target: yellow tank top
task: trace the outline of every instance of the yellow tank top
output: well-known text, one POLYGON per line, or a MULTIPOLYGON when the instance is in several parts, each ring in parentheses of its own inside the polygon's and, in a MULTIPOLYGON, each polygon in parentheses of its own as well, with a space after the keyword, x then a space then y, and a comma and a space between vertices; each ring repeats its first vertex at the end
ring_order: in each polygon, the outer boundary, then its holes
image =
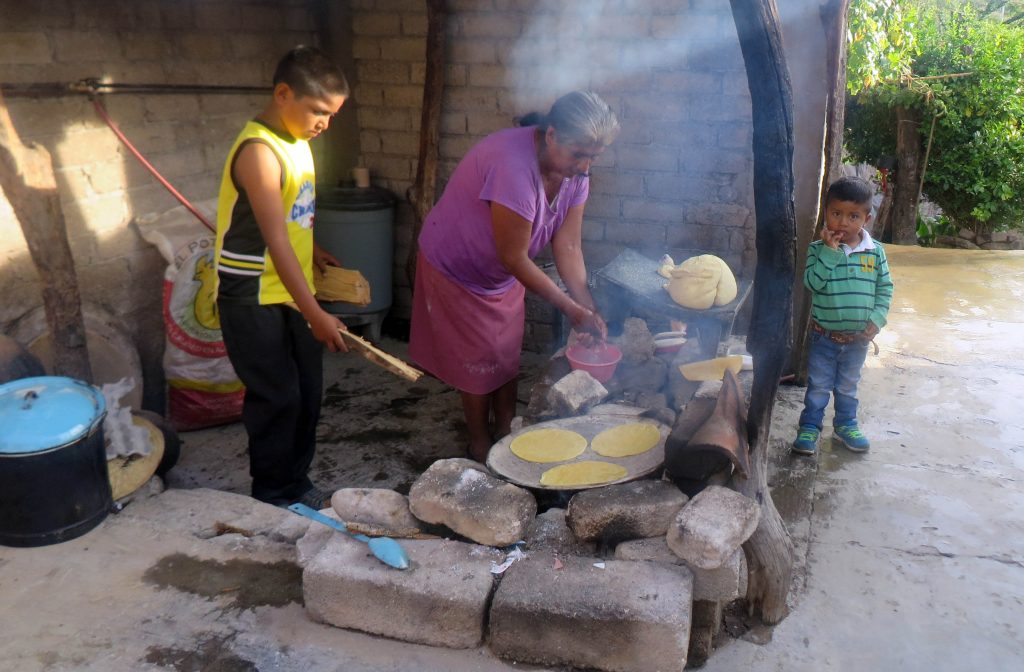
POLYGON ((313 244, 313 224, 315 205, 315 183, 314 164, 308 142, 278 132, 259 121, 250 120, 233 143, 224 168, 219 193, 215 252, 218 284, 217 293, 219 299, 240 303, 262 305, 288 302, 294 300, 280 279, 259 229, 246 194, 238 189, 232 177, 232 169, 239 150, 248 142, 260 142, 270 147, 278 158, 282 171, 281 196, 289 241, 304 272, 309 290, 314 291, 312 268, 313 244))

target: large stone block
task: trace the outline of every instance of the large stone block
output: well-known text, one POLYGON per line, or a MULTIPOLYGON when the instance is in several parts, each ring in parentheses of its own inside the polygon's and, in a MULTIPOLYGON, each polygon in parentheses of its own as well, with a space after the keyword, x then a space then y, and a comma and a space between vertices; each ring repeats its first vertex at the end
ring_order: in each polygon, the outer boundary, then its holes
POLYGON ((578 540, 568 526, 566 521, 565 510, 560 508, 552 508, 536 517, 530 525, 526 535, 526 546, 530 552, 543 551, 554 553, 561 556, 571 555, 582 556, 592 556, 596 551, 596 544, 578 540))
POLYGON ((742 549, 738 549, 717 569, 702 569, 694 565, 689 565, 670 549, 664 537, 624 541, 616 546, 614 555, 616 559, 635 561, 648 561, 686 565, 693 574, 693 600, 730 601, 745 594, 747 587, 747 569, 745 555, 742 549))
POLYGON ((445 525, 469 539, 488 546, 506 546, 524 538, 528 526, 537 514, 537 502, 529 491, 493 477, 481 464, 466 459, 456 458, 437 461, 418 478, 410 490, 409 498, 412 514, 425 522, 445 525))
POLYGON ((601 539, 612 543, 627 539, 664 536, 678 513, 687 501, 687 497, 674 484, 653 480, 639 480, 626 483, 581 491, 570 499, 567 512, 568 525, 578 539, 589 541, 601 539))
POLYGON ((410 558, 410 569, 402 571, 386 566, 372 555, 365 544, 341 535, 335 535, 305 567, 303 574, 303 595, 306 609, 312 619, 338 627, 357 630, 401 640, 451 648, 472 648, 482 643, 487 606, 494 580, 490 571, 491 561, 501 561, 502 552, 456 541, 401 541, 410 558))
POLYGON ((394 531, 420 528, 421 524, 410 512, 408 498, 404 495, 389 489, 359 488, 345 488, 336 491, 331 498, 331 506, 341 520, 362 523, 384 527, 394 531))
POLYGON ((495 594, 490 613, 489 647, 499 656, 517 661, 549 665, 565 665, 618 672, 682 671, 686 663, 690 626, 692 576, 686 568, 655 563, 605 561, 602 569, 594 566, 594 558, 560 558, 561 568, 557 570, 553 555, 538 553, 512 566, 506 573, 495 594))
POLYGON ((722 566, 756 530, 760 515, 760 507, 755 501, 735 491, 719 486, 709 486, 684 506, 668 530, 667 542, 672 551, 692 565, 704 569, 715 569, 722 566))
POLYGON ((552 385, 548 394, 549 401, 556 413, 563 417, 567 417, 577 415, 589 407, 598 404, 608 396, 608 390, 589 373, 581 370, 576 370, 569 373, 552 385))

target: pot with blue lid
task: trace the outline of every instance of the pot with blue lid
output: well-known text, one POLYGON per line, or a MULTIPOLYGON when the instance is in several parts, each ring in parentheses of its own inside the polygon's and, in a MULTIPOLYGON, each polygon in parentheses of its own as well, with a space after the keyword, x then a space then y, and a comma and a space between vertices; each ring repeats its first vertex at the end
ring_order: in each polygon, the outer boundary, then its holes
POLYGON ((16 380, 0 385, 0 544, 21 547, 40 546, 57 543, 81 536, 104 520, 112 505, 102 427, 107 408, 101 392, 86 383, 65 377, 43 376, 16 380))

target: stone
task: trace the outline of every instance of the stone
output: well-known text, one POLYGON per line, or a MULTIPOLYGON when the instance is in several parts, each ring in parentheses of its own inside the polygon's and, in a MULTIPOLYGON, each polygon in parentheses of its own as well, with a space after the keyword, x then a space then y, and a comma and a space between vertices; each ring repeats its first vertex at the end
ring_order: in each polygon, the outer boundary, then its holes
POLYGON ((979 248, 986 250, 1017 250, 1022 249, 1022 244, 1020 240, 1014 240, 1016 241, 996 242, 995 241, 981 244, 979 248))
POLYGON ((417 643, 454 648, 472 648, 480 645, 483 639, 487 607, 494 581, 490 570, 492 562, 500 562, 503 556, 500 551, 462 542, 446 540, 400 541, 410 558, 410 569, 402 571, 386 566, 371 554, 364 543, 335 534, 303 570, 303 593, 306 610, 313 620, 339 627, 417 643))
POLYGON ((556 412, 551 403, 549 393, 552 386, 571 371, 571 367, 567 359, 564 355, 564 350, 561 350, 549 359, 548 363, 539 379, 533 384, 528 405, 524 415, 527 420, 535 422, 556 417, 556 412))
POLYGON ((171 488, 156 496, 133 502, 120 513, 119 517, 142 521, 159 520, 162 530, 186 533, 201 539, 212 539, 221 535, 220 529, 227 527, 246 531, 250 541, 262 540, 291 547, 306 531, 310 524, 309 520, 285 509, 262 502, 245 495, 204 488, 185 489, 171 488))
POLYGON ((694 395, 701 383, 687 380, 679 370, 679 366, 704 359, 698 338, 690 338, 676 353, 671 362, 667 367, 667 391, 669 398, 669 402, 674 409, 681 410, 694 395))
POLYGON ((490 614, 489 648, 499 656, 521 662, 552 666, 568 666, 620 672, 680 672, 685 668, 689 638, 692 576, 685 567, 643 562, 605 561, 602 568, 596 567, 594 558, 561 557, 561 569, 556 569, 553 554, 536 553, 515 564, 506 572, 494 596, 490 614))
POLYGON ((568 527, 564 509, 558 508, 552 508, 537 516, 530 525, 526 534, 526 546, 529 552, 542 551, 550 552, 560 556, 594 556, 597 546, 593 543, 579 541, 568 527))
POLYGON ((602 540, 612 543, 627 539, 664 536, 678 513, 687 501, 687 497, 672 483, 654 480, 638 480, 625 483, 581 491, 572 497, 569 503, 566 516, 569 527, 578 539, 586 541, 602 540))
POLYGON ((529 491, 493 477, 481 464, 468 459, 454 458, 435 461, 412 485, 409 495, 410 509, 415 517, 425 522, 445 525, 457 533, 480 544, 502 547, 524 539, 527 528, 537 514, 537 502, 529 491))
POLYGON ((549 400, 556 413, 563 418, 579 414, 589 407, 598 404, 608 396, 608 390, 589 373, 581 370, 576 370, 566 375, 551 387, 549 393, 549 400))
MULTIPOLYGON (((933 244, 934 247, 947 248, 974 249, 982 249, 986 243, 981 243, 982 247, 969 240, 964 239, 956 236, 950 236, 940 235, 935 237, 933 244)), ((979 236, 978 241, 982 240, 979 236)))
POLYGON ((744 595, 747 587, 747 569, 745 555, 742 549, 738 549, 717 569, 704 569, 687 563, 670 549, 665 537, 629 540, 620 543, 615 547, 614 557, 621 560, 658 562, 670 564, 678 564, 687 566, 693 574, 693 600, 730 601, 744 595))
MULTIPOLYGON (((326 525, 318 523, 311 523, 303 536, 296 541, 296 553, 297 563, 300 567, 304 567, 315 558, 331 538, 340 533, 326 525)), ((334 520, 341 520, 334 508, 324 508, 320 513, 334 520)))
POLYGON ((711 380, 709 381, 702 381, 696 391, 695 398, 708 399, 717 399, 721 390, 723 382, 722 380, 711 380))
POLYGON ((994 243, 1011 243, 1020 241, 1021 237, 1019 233, 1008 231, 998 231, 991 234, 990 240, 994 243))
POLYGON ((408 497, 390 489, 358 488, 344 488, 336 491, 331 498, 331 504, 339 519, 348 522, 355 522, 378 526, 394 530, 417 529, 421 527, 420 522, 414 517, 409 509, 408 497))
POLYGON ((648 410, 655 411, 668 407, 666 394, 646 391, 641 391, 636 396, 636 405, 648 410))
POLYGON ((605 403, 594 406, 588 410, 588 415, 630 417, 634 418, 643 414, 646 409, 632 405, 616 403, 605 403))
POLYGON ((656 347, 654 339, 644 320, 636 317, 625 318, 623 325, 623 332, 617 341, 622 354, 622 363, 639 364, 645 362, 654 355, 656 347))
POLYGON ((659 358, 653 357, 639 364, 631 364, 624 362, 620 364, 613 379, 620 390, 660 392, 666 383, 668 366, 659 358))
POLYGON ((721 567, 757 529, 761 509, 755 501, 735 491, 719 486, 710 486, 701 492, 683 507, 668 530, 667 541, 672 551, 691 565, 704 569, 715 569, 721 567))
POLYGON ((965 228, 960 228, 957 234, 958 237, 969 241, 975 241, 976 237, 976 233, 974 230, 965 228))
POLYGON ((691 668, 703 666, 713 651, 714 638, 720 630, 723 618, 722 602, 695 600, 692 607, 692 617, 688 654, 688 662, 691 668))

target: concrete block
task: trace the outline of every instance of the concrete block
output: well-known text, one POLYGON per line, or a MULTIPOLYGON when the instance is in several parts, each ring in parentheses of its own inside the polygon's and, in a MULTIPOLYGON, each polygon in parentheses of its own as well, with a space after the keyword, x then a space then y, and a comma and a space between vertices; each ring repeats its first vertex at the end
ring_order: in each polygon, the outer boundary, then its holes
POLYGON ((583 542, 577 539, 568 526, 564 509, 558 508, 553 508, 539 515, 531 522, 526 534, 526 548, 531 552, 541 551, 553 553, 560 556, 593 556, 596 551, 596 544, 589 542, 583 542))
POLYGON ((655 538, 637 539, 621 542, 615 547, 615 558, 623 560, 656 562, 686 565, 693 575, 693 596, 695 600, 723 601, 727 602, 742 596, 746 593, 747 583, 747 569, 745 555, 742 549, 737 549, 724 564, 715 569, 704 569, 687 563, 670 549, 664 536, 655 538))
POLYGON ((690 501, 679 513, 668 531, 667 542, 672 551, 692 565, 705 569, 715 569, 722 566, 756 530, 760 515, 760 507, 755 501, 735 491, 719 486, 709 486, 690 501))
POLYGON ((537 504, 533 495, 528 491, 493 477, 482 465, 471 460, 457 458, 436 461, 413 483, 409 495, 410 509, 417 518, 426 522, 443 524, 460 534, 481 544, 492 546, 506 546, 524 538, 528 527, 537 514, 537 504))
POLYGON ((0 32, 0 65, 23 64, 44 64, 52 62, 50 46, 45 32, 26 32, 0 32))
POLYGON ((608 390, 589 373, 581 370, 574 370, 552 385, 549 391, 549 401, 557 413, 564 417, 577 415, 588 407, 598 404, 608 396, 608 390))
POLYGON ((638 480, 630 482, 582 491, 573 496, 569 503, 567 511, 567 522, 576 537, 584 541, 605 540, 612 543, 627 539, 663 536, 688 498, 674 484, 653 480, 638 480))
POLYGON ((489 648, 499 656, 521 662, 553 666, 562 665, 620 672, 682 671, 685 667, 690 628, 691 576, 687 568, 651 563, 605 560, 603 569, 594 566, 594 558, 560 557, 561 569, 555 569, 554 555, 537 553, 513 565, 505 574, 495 594, 490 613, 489 648))
POLYGON ((482 643, 488 602, 494 581, 490 572, 491 562, 500 562, 503 556, 499 551, 456 541, 401 541, 411 560, 410 569, 402 571, 386 566, 372 555, 364 543, 336 534, 303 570, 303 593, 306 610, 314 620, 343 628, 352 629, 401 640, 451 648, 472 648, 482 643))
POLYGON ((380 40, 380 52, 382 60, 389 61, 421 62, 425 59, 426 46, 424 38, 414 37, 393 37, 380 40))

